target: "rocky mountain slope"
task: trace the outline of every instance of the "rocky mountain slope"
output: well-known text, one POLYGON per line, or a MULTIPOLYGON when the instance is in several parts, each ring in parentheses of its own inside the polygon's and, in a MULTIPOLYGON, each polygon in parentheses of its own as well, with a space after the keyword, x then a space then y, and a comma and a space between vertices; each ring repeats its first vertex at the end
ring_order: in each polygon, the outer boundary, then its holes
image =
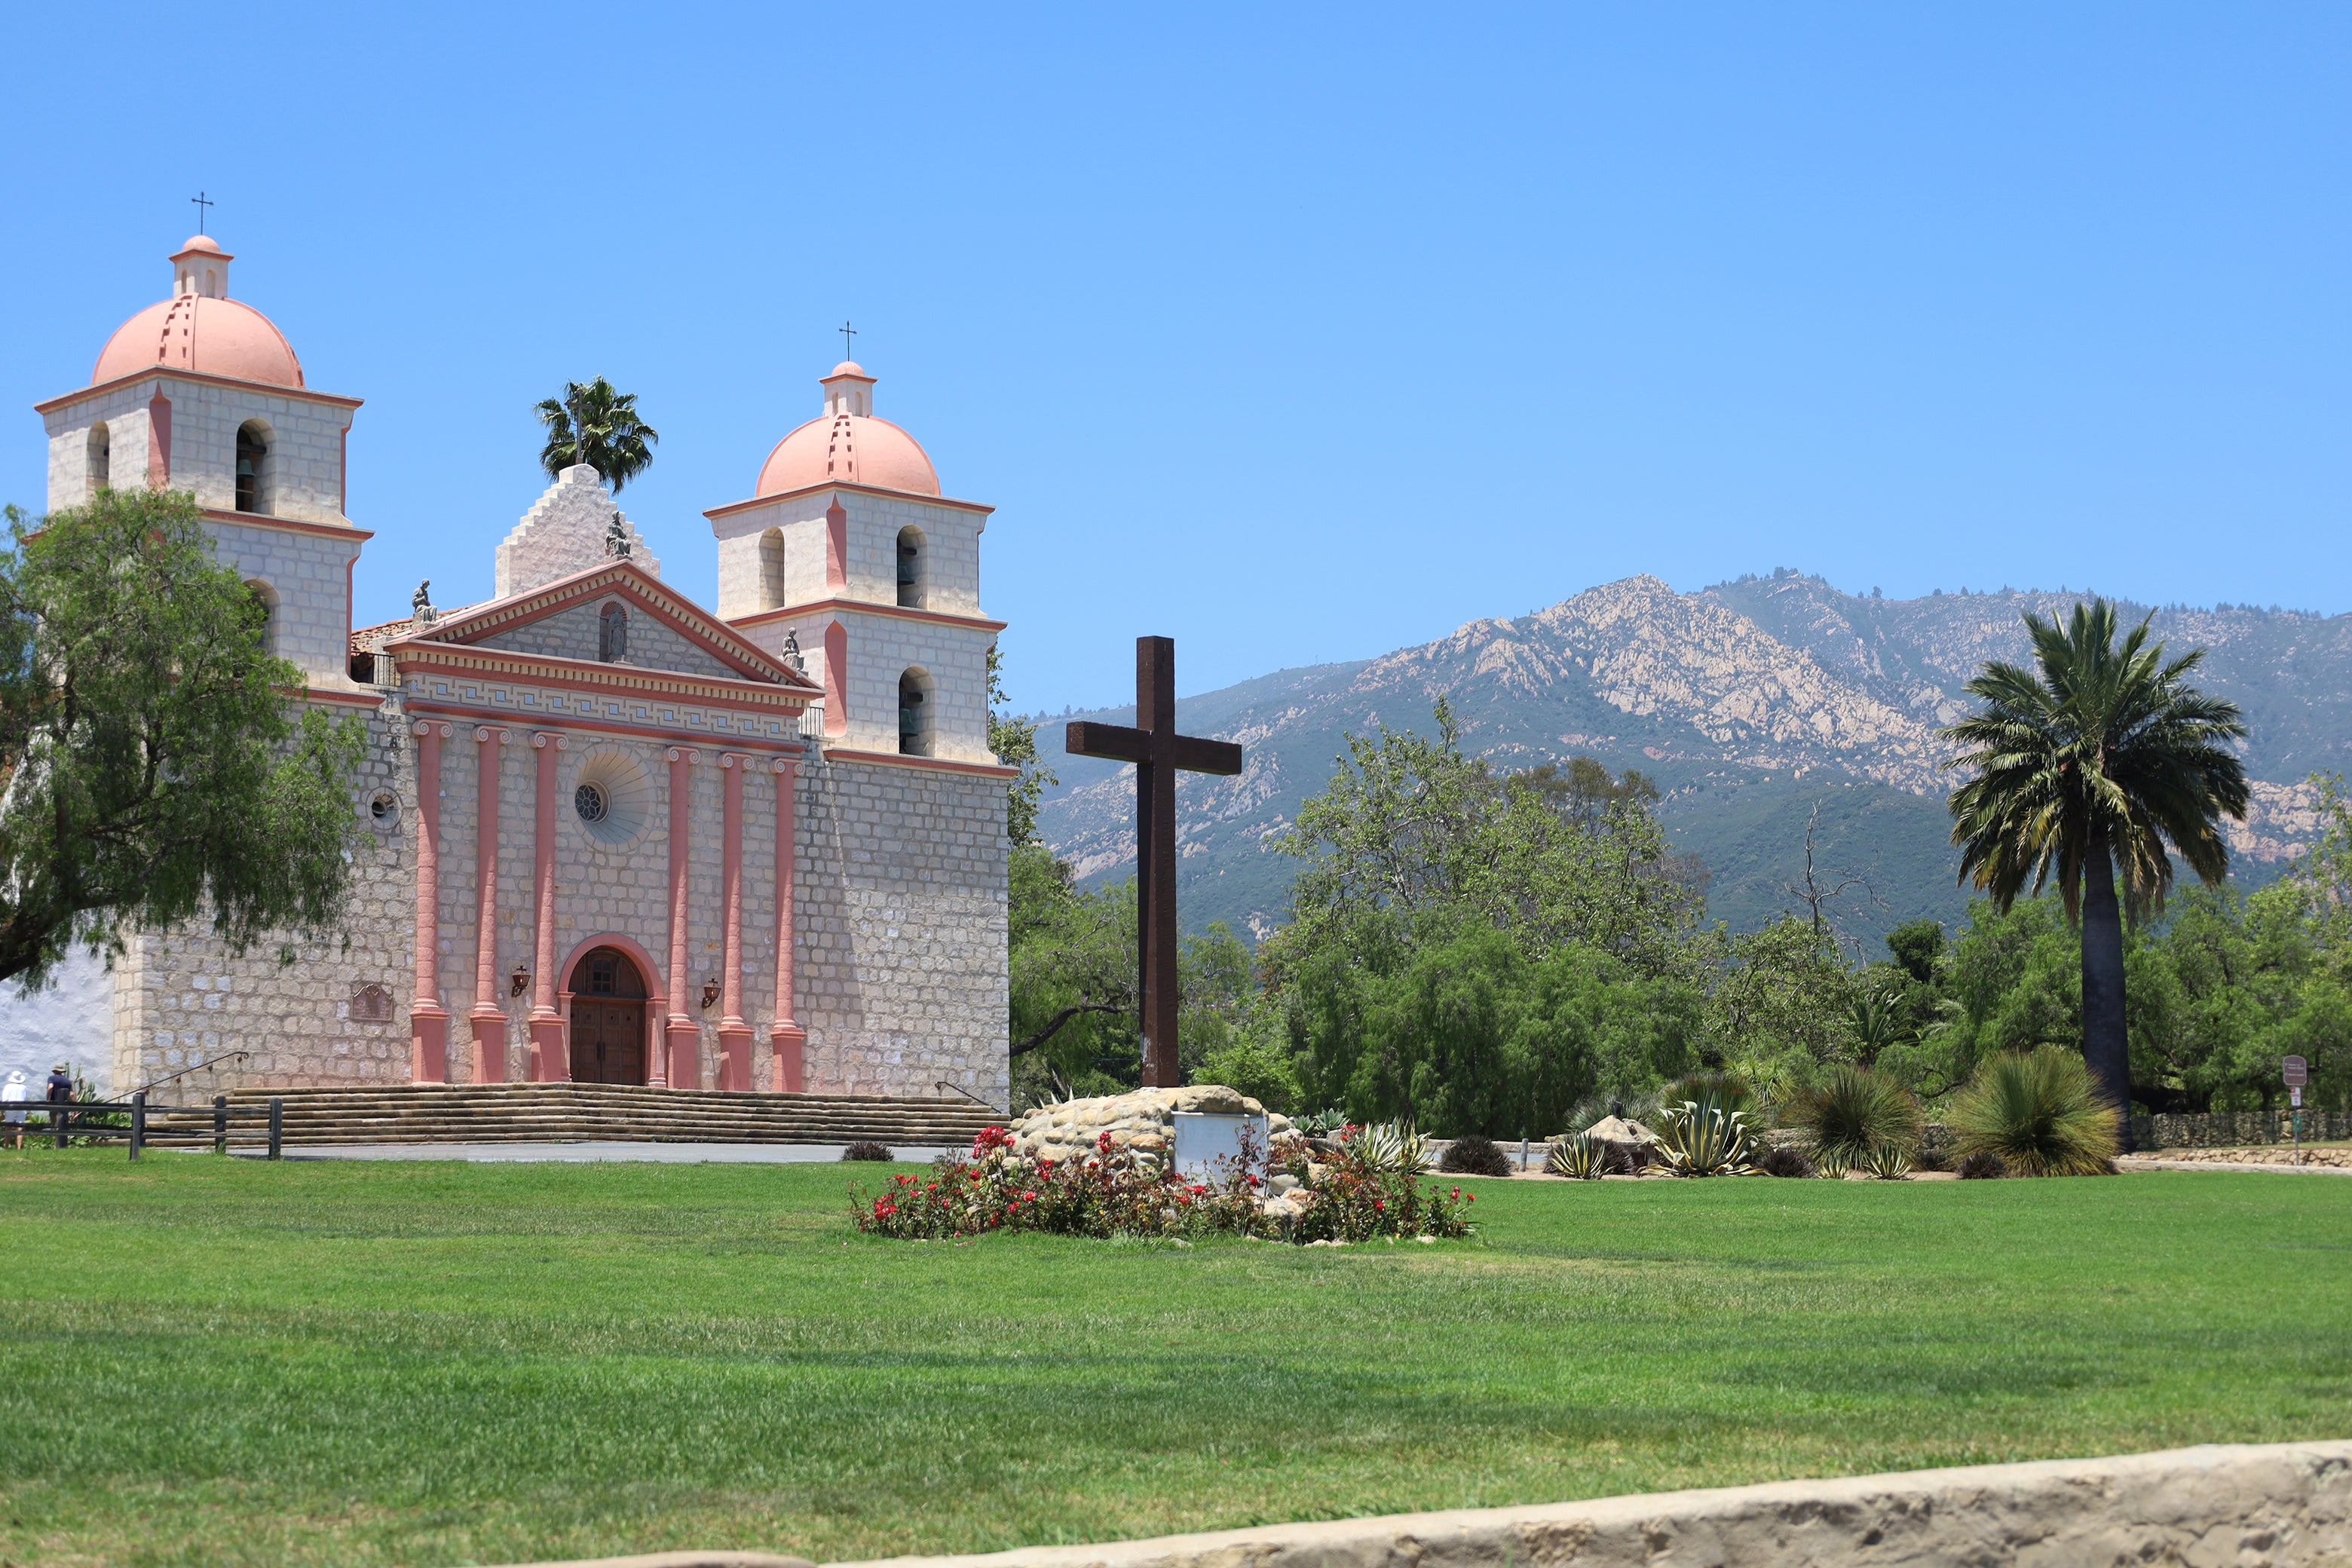
MULTIPOLYGON (((1967 900, 1954 886, 1937 728, 1967 710, 1963 684, 1989 658, 2027 658, 2023 611, 2063 616, 2081 595, 2065 593, 1940 594, 1907 602, 1843 595, 1820 579, 1785 571, 1684 595, 1646 575, 1600 586, 1524 618, 1473 622, 1441 640, 1368 661, 1284 671, 1181 702, 1183 728, 1242 742, 1249 762, 1236 779, 1185 778, 1180 788, 1180 895, 1188 928, 1219 919, 1261 935, 1280 921, 1294 863, 1265 846, 1328 776, 1346 734, 1386 724, 1426 730, 1434 700, 1450 697, 1468 747, 1511 769, 1583 753, 1652 775, 1666 794, 1660 811, 1682 848, 1697 852, 1711 868, 1710 911, 1746 928, 1790 906, 1808 817, 1819 807, 1816 858, 1870 879, 1841 906, 1847 931, 1861 942, 1913 914, 1958 920, 1967 900)), ((2155 631, 2175 648, 2209 647, 2203 684, 2239 701, 2252 730, 2246 763, 2262 784, 2253 818, 2232 836, 2246 874, 2257 879, 2297 850, 2312 826, 2299 783, 2315 769, 2343 769, 2352 750, 2352 617, 2227 606, 2156 611, 2155 631)), ((1088 879, 1121 877, 1132 870, 1132 781, 1124 767, 1061 755, 1059 721, 1042 726, 1039 740, 1063 781, 1044 809, 1044 835, 1088 879)), ((1131 710, 1073 715, 1131 722, 1131 710)))

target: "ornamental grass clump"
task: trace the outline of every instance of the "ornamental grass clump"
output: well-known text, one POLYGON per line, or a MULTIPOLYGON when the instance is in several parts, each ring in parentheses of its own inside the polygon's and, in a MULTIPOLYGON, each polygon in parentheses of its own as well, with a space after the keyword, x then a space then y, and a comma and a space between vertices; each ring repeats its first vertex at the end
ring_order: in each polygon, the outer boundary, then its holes
POLYGON ((1778 1178, 1810 1179, 1818 1174, 1814 1163, 1800 1149, 1790 1145, 1780 1144, 1768 1149, 1756 1166, 1765 1174, 1778 1178))
POLYGON ((1492 1141, 1482 1136, 1471 1135, 1453 1141, 1439 1167, 1445 1173, 1500 1177, 1514 1175, 1514 1165, 1509 1156, 1492 1141))
POLYGON ((1987 1150, 1979 1150, 1965 1156, 1958 1164, 1958 1174, 1962 1180, 1998 1179, 2006 1177, 2008 1173, 2006 1163, 1998 1154, 1987 1150))
POLYGON ((1917 1147, 1924 1129, 1922 1111, 1910 1091, 1887 1074, 1872 1068, 1846 1065, 1833 1068, 1823 1081, 1796 1092, 1783 1113, 1784 1121, 1800 1132, 1825 1174, 1833 1162, 1841 1171, 1865 1166, 1874 1152, 1885 1147, 1898 1148, 1907 1155, 1917 1147))
POLYGON ((844 1162, 889 1162, 895 1158, 893 1152, 885 1144, 871 1140, 853 1141, 845 1147, 839 1159, 844 1162))
POLYGON ((2010 1174, 2023 1176, 2115 1174, 2119 1133, 2114 1108, 2099 1096, 2080 1055, 2047 1045, 2030 1053, 2005 1053, 1984 1063, 1954 1100, 1949 1120, 1963 1156, 1987 1152, 2000 1157, 2010 1174))

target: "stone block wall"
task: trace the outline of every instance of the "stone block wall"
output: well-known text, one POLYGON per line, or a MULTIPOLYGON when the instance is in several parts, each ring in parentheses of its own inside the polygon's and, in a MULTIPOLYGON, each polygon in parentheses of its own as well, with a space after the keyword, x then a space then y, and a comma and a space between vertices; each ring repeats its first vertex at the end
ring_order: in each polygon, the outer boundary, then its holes
POLYGON ((722 619, 734 619, 795 604, 815 603, 831 595, 826 573, 826 528, 824 514, 832 491, 779 500, 714 520, 719 552, 718 613, 722 619), (770 530, 777 532, 783 554, 782 595, 772 591, 768 563, 762 552, 770 530))
POLYGON ((246 422, 257 420, 267 426, 267 450, 257 510, 265 514, 311 522, 343 522, 343 437, 353 411, 341 405, 315 402, 294 393, 282 394, 163 377, 162 390, 172 405, 172 487, 193 490, 201 505, 215 510, 236 510, 235 473, 236 432, 246 422))
POLYGON ((719 615, 730 620, 788 605, 816 603, 835 596, 894 606, 898 605, 898 535, 908 524, 922 530, 925 538, 923 608, 953 615, 981 616, 980 541, 988 513, 929 503, 915 498, 843 491, 817 491, 714 519, 719 554, 719 615), (846 513, 846 586, 835 591, 827 583, 825 510, 837 498, 846 513), (771 528, 780 531, 784 552, 784 598, 773 603, 761 542, 771 528))
POLYGON ((803 650, 816 649, 811 675, 822 682, 823 622, 839 618, 847 633, 847 724, 839 743, 854 749, 894 752, 899 749, 898 697, 900 677, 910 668, 921 668, 930 678, 932 757, 989 765, 995 760, 987 744, 986 654, 994 635, 984 630, 852 611, 814 619, 800 635, 803 650))
POLYGON ((215 541, 215 557, 248 581, 265 584, 275 601, 271 615, 271 650, 299 667, 311 686, 351 690, 348 670, 351 571, 363 542, 354 531, 348 537, 208 519, 205 526, 215 541))
MULTIPOLYGON (((593 466, 568 467, 531 506, 495 552, 494 595, 504 598, 603 563, 609 521, 620 510, 593 466)), ((632 543, 632 559, 653 576, 660 576, 660 565, 634 527, 622 513, 624 530, 632 543)))
POLYGON ((937 1096, 942 1080, 1003 1106, 1009 1098, 1005 791, 1003 781, 937 771, 833 760, 803 766, 796 913, 800 1021, 807 1030, 807 1085, 814 1092, 937 1096))
POLYGON ((120 1093, 209 1058, 242 1049, 250 1058, 183 1079, 156 1095, 159 1102, 194 1103, 243 1086, 401 1083, 409 1077, 408 1002, 412 992, 414 910, 413 827, 400 819, 386 832, 376 827, 367 804, 381 791, 405 804, 414 800, 414 751, 401 743, 397 714, 364 712, 369 745, 353 786, 353 809, 362 822, 347 910, 349 941, 292 942, 294 962, 281 964, 278 942, 265 942, 237 955, 202 924, 137 935, 114 970, 114 1089, 120 1093), (376 1023, 354 1016, 353 999, 369 984, 382 985, 394 1002, 389 1017, 376 1023))
POLYGON ((151 437, 149 402, 156 384, 152 379, 135 382, 44 415, 48 438, 47 510, 54 510, 81 504, 89 499, 93 489, 88 464, 89 432, 95 423, 106 423, 110 439, 109 483, 113 489, 145 483, 151 437))
POLYGON ((843 492, 841 498, 847 514, 847 588, 845 596, 890 605, 898 604, 898 540, 903 528, 916 526, 924 535, 921 608, 954 615, 980 616, 980 538, 987 514, 930 504, 914 498, 843 492))
POLYGON ((2231 1564, 2239 1568, 2328 1568, 2352 1560, 2352 1442, 2216 1445, 2105 1458, 2045 1460, 1624 1496, 1580 1501, 1292 1523, 1088 1545, 1037 1546, 984 1554, 887 1559, 887 1568, 1605 1568, 1677 1564, 1777 1568, 1927 1568, 1930 1565, 2055 1565, 2231 1564))
POLYGON ((620 603, 628 616, 626 663, 640 668, 701 674, 724 679, 740 679, 740 672, 641 608, 614 595, 604 600, 581 605, 478 639, 479 645, 515 651, 594 661, 601 656, 601 615, 604 603, 620 603))

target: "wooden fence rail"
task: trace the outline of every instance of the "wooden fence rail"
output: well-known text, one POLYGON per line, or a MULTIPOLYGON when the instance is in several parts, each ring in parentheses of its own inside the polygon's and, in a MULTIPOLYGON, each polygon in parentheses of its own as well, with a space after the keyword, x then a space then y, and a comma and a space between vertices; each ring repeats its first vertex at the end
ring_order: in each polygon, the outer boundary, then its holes
POLYGON ((12 1133, 20 1127, 26 1138, 49 1138, 60 1151, 76 1139, 85 1142, 124 1142, 131 1160, 140 1159, 146 1146, 212 1143, 215 1152, 226 1153, 239 1124, 265 1129, 268 1159, 280 1159, 283 1142, 283 1100, 271 1097, 265 1105, 232 1104, 226 1096, 216 1096, 207 1112, 205 1108, 149 1108, 143 1090, 124 1100, 24 1102, 25 1122, 8 1124, 12 1133))

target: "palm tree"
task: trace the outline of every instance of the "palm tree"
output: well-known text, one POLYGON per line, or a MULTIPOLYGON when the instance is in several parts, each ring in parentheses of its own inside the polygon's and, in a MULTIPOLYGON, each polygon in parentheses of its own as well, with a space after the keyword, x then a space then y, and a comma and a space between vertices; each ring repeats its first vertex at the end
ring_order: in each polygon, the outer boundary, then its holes
POLYGON ((2166 663, 2162 643, 2150 647, 2147 619, 2116 642, 2116 613, 2111 602, 2078 603, 2066 627, 2026 615, 2040 674, 2004 662, 1989 663, 1966 689, 1986 704, 1980 712, 1942 732, 1968 749, 1944 765, 1976 773, 1951 795, 1952 843, 1964 848, 1960 873, 2006 912, 2032 873, 2035 895, 2054 878, 2081 938, 2083 1055, 2104 1097, 2126 1119, 2131 1099, 2118 882, 2133 920, 2160 911, 2174 879, 2169 847, 2209 886, 2221 882, 2229 866, 2219 817, 2243 818, 2250 795, 2242 767, 2229 743, 2247 734, 2235 703, 2207 696, 2183 680, 2203 659, 2201 647, 2166 663))
POLYGON ((589 384, 568 383, 562 397, 541 400, 534 412, 550 432, 540 459, 550 479, 558 478, 564 468, 584 463, 593 467, 617 494, 629 479, 649 467, 659 434, 637 416, 635 395, 620 395, 600 375, 589 384))

